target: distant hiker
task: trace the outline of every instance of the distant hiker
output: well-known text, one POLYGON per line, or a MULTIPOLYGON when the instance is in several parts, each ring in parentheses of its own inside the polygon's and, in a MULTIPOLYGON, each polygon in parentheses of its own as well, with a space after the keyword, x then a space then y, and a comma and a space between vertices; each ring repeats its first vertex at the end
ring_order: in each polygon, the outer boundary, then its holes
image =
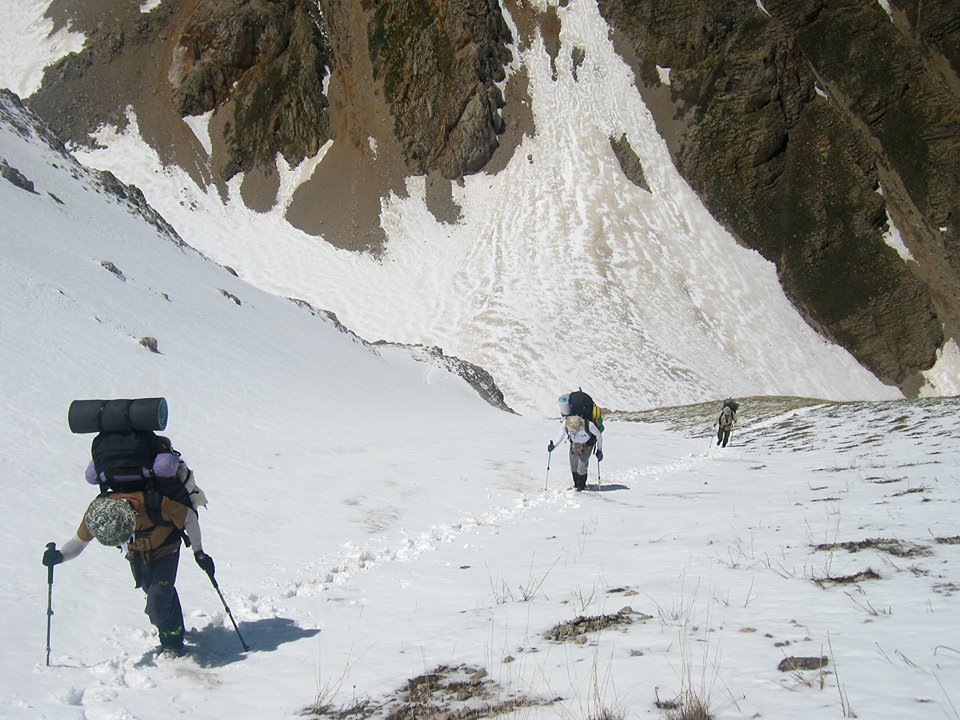
POLYGON ((717 445, 725 447, 729 440, 732 428, 736 421, 736 412, 738 408, 738 404, 728 397, 723 403, 721 411, 718 420, 717 445))
POLYGON ((556 438, 548 443, 548 453, 551 453, 565 438, 570 442, 569 458, 575 490, 579 492, 585 489, 588 472, 589 462, 595 447, 598 463, 603 459, 601 430, 591 421, 587 421, 578 415, 571 414, 563 418, 560 431, 556 438))
POLYGON ((213 580, 215 569, 214 560, 203 551, 200 528, 196 507, 206 503, 203 493, 192 482, 192 474, 166 439, 151 432, 134 431, 130 432, 101 432, 93 441, 93 458, 86 474, 88 482, 100 484, 101 492, 89 505, 75 534, 59 550, 52 546, 43 553, 42 564, 51 567, 78 556, 94 538, 103 545, 120 548, 130 563, 136 587, 141 587, 146 595, 145 612, 158 631, 162 652, 177 656, 183 653, 184 627, 182 609, 175 585, 182 537, 192 549, 197 563, 213 580), (194 490, 190 492, 177 473, 187 475, 194 490), (175 499, 168 494, 170 488, 179 488, 180 498, 175 499), (147 453, 138 456, 135 451, 147 453))

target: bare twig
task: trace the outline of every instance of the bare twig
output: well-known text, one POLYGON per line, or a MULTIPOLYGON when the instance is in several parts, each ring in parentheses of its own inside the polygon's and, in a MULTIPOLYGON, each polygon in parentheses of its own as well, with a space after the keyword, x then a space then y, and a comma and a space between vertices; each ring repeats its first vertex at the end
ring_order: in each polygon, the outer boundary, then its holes
POLYGON ((895 654, 900 655, 907 664, 913 667, 918 667, 918 666, 900 651, 896 649, 895 654))
POLYGON ((528 577, 528 587, 520 586, 522 600, 526 602, 532 599, 536 594, 559 561, 560 557, 558 557, 543 576, 539 580, 534 583, 533 570, 533 556, 531 559, 531 564, 530 573, 528 577))
POLYGON ((750 587, 747 594, 743 607, 745 608, 748 606, 751 596, 752 591, 754 586, 755 578, 752 578, 750 587))
POLYGON ((827 636, 830 655, 833 661, 834 673, 837 680, 837 687, 840 698, 842 711, 845 718, 856 718, 857 716, 850 705, 848 697, 840 678, 838 665, 835 653, 832 647, 832 642, 828 632, 827 636))

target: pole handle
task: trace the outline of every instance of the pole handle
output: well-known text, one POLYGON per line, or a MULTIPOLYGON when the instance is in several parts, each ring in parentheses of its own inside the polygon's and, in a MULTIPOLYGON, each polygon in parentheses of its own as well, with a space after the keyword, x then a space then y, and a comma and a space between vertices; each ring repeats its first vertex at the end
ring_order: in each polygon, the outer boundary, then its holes
MULTIPOLYGON (((48 570, 48 584, 52 584, 53 580, 53 576, 54 566, 50 565, 47 570, 48 570)), ((56 542, 50 542, 46 544, 47 550, 56 550, 56 542)))

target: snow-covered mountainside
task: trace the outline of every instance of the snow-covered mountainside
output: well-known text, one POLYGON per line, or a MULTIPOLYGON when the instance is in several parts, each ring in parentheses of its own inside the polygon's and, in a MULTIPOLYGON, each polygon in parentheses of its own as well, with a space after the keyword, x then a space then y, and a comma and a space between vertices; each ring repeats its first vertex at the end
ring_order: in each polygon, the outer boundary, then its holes
MULTIPOLYGON (((425 178, 409 177, 402 192, 382 198, 378 223, 389 237, 382 255, 357 254, 293 228, 285 215, 303 185, 337 149, 335 140, 294 170, 277 158, 278 198, 271 212, 252 212, 241 197, 242 173, 225 186, 198 184, 191 173, 165 161, 139 136, 138 118, 131 113, 124 131, 105 126, 96 136, 98 148, 79 154, 86 164, 109 170, 138 187, 190 245, 237 271, 242 278, 275 294, 303 298, 316 307, 332 310, 351 329, 366 339, 432 345, 487 369, 504 392, 507 404, 521 412, 553 413, 555 396, 572 386, 588 387, 607 408, 639 409, 734 394, 786 394, 842 399, 899 397, 899 389, 883 385, 841 348, 820 338, 783 295, 774 265, 741 246, 713 219, 676 170, 628 67, 614 50, 606 23, 590 3, 576 3, 565 9, 560 39, 564 48, 586 50, 586 61, 573 52, 549 53, 541 38, 516 48, 511 71, 525 74, 535 134, 525 134, 502 171, 470 175, 449 187, 459 215, 440 221, 425 178), (610 138, 626 136, 642 162, 644 187, 627 180, 611 147, 610 138)), ((928 376, 927 394, 956 392, 957 351, 948 344, 941 366, 928 376)), ((203 147, 212 148, 205 118, 191 123, 203 164, 203 147)), ((370 134, 369 147, 375 156, 382 142, 370 134)))
MULTIPOLYGON (((902 396, 899 388, 883 384, 841 347, 823 340, 787 300, 773 264, 742 246, 713 218, 679 173, 637 88, 635 74, 614 48, 610 29, 593 2, 576 2, 547 8, 561 19, 554 37, 541 30, 512 2, 502 8, 513 40, 507 78, 524 76, 524 101, 503 108, 516 144, 492 159, 501 165, 448 183, 433 177, 409 177, 372 199, 362 219, 355 216, 357 198, 373 187, 351 173, 364 162, 394 177, 394 144, 376 112, 352 112, 356 122, 294 169, 279 155, 268 179, 235 174, 228 184, 216 180, 222 123, 208 113, 158 126, 157 101, 145 76, 141 95, 154 97, 152 104, 133 103, 149 116, 110 120, 96 134, 96 147, 78 153, 82 160, 137 186, 186 242, 271 294, 305 299, 317 308, 333 311, 347 327, 365 339, 435 346, 489 371, 509 406, 523 413, 553 414, 557 395, 579 385, 593 392, 607 408, 634 410, 733 395, 796 395, 837 399, 882 399, 902 396), (387 237, 381 253, 357 253, 344 219, 356 225, 373 223, 387 237), (290 209, 322 205, 330 231, 311 236, 291 225, 290 209), (612 140, 625 138, 641 164, 642 182, 626 176, 612 140), (258 184, 272 186, 274 201, 264 206, 254 200, 258 184), (512 125, 510 110, 522 106, 529 117, 512 125)), ((163 54, 148 29, 179 6, 156 2, 145 6, 136 41, 122 43, 100 26, 98 41, 116 53, 138 46, 163 54)), ((944 395, 958 392, 960 351, 948 340, 919 394, 944 395)), ((7 41, 21 47, 16 79, 27 94, 35 91, 37 74, 26 71, 57 56, 56 43, 25 43, 9 29, 7 41)), ((358 34, 339 27, 334 45, 358 34)), ((43 4, 16 0, 22 14, 43 4)), ((67 99, 50 112, 71 115, 67 99)))
POLYGON ((731 446, 715 447, 714 405, 608 418, 602 466, 592 463, 587 493, 572 492, 565 448, 545 453, 557 423, 495 410, 459 377, 400 348, 367 345, 325 315, 255 288, 184 244, 130 188, 76 163, 7 95, 0 98, 0 153, 7 169, 0 181, 0 365, 4 387, 0 429, 5 515, 0 531, 0 716, 14 720, 97 718, 393 718, 440 713, 544 719, 655 717, 696 697, 716 719, 866 717, 930 720, 956 716, 960 681, 957 505, 960 402, 957 398, 840 404, 795 399, 743 398, 731 446), (175 660, 153 656, 157 641, 125 562, 114 549, 92 544, 79 558, 55 567, 51 585, 39 559, 46 543, 68 540, 95 491, 82 480, 91 437, 69 433, 65 411, 74 398, 158 396, 170 399, 169 433, 211 501, 201 512, 205 549, 216 561, 216 575, 248 653, 205 575, 185 556, 177 580, 193 655, 175 660), (50 622, 49 665, 46 661, 45 621, 50 622))

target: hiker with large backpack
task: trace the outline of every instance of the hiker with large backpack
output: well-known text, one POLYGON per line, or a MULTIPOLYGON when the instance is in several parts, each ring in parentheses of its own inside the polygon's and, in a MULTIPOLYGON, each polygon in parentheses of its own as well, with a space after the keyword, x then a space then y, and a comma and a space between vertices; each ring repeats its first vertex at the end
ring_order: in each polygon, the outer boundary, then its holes
POLYGON ((718 446, 726 447, 729 440, 732 428, 736 421, 736 412, 739 404, 728 397, 723 403, 718 420, 717 443, 718 446))
POLYGON ((595 449, 598 463, 603 460, 602 441, 602 420, 599 408, 587 394, 581 389, 560 398, 562 425, 557 437, 548 443, 548 453, 552 453, 555 448, 566 439, 569 443, 569 459, 575 490, 579 492, 585 490, 590 459, 595 449))
POLYGON ((93 539, 106 546, 119 548, 129 561, 135 583, 146 595, 145 613, 158 631, 162 652, 175 656, 183 653, 184 627, 182 609, 175 585, 181 544, 186 543, 193 551, 196 562, 213 581, 215 570, 214 561, 203 549, 197 509, 206 504, 206 499, 193 480, 191 472, 167 438, 154 434, 153 429, 163 429, 166 423, 166 403, 160 399, 148 399, 163 409, 148 421, 137 420, 136 407, 130 412, 129 404, 146 401, 77 401, 71 406, 70 423, 73 432, 99 432, 92 442, 92 459, 86 471, 87 481, 99 485, 101 492, 89 505, 75 534, 59 550, 50 542, 41 562, 49 568, 78 556, 93 539), (112 416, 101 407, 94 419, 85 415, 83 408, 74 413, 77 402, 127 403, 123 416, 112 416))

